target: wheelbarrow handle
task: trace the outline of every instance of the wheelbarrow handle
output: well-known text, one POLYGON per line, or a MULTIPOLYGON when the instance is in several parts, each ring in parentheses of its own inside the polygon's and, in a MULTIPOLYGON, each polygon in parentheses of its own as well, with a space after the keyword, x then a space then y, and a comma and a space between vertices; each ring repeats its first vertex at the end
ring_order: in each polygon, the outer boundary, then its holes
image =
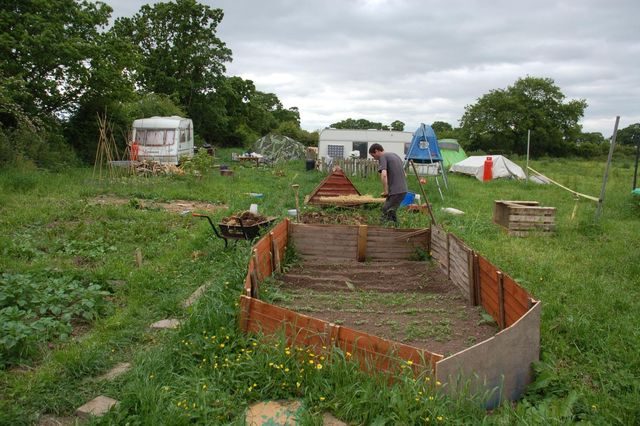
POLYGON ((193 218, 194 217, 202 217, 207 219, 216 236, 217 237, 223 239, 225 243, 225 248, 227 247, 228 243, 227 244, 227 239, 220 235, 213 222, 209 216, 197 213, 192 213, 193 218))

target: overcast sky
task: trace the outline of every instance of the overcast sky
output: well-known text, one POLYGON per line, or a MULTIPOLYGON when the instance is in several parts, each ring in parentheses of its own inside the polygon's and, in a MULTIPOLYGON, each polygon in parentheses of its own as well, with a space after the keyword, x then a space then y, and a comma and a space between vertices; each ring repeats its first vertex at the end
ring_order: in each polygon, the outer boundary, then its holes
MULTIPOLYGON (((259 91, 275 93, 286 108, 299 107, 302 128, 309 130, 321 129, 346 118, 362 118, 386 124, 398 119, 406 124, 405 130, 414 131, 420 124, 443 120, 457 127, 465 107, 493 89, 504 89, 523 76, 552 78, 568 99, 585 99, 588 105, 581 123, 585 132, 601 132, 606 138, 612 134, 616 115, 621 115, 620 129, 640 121, 640 0, 493 1, 342 0, 199 0, 203 4, 223 9, 224 18, 218 29, 218 36, 233 51, 233 61, 227 65, 227 74, 252 80, 259 91)), ((114 10, 113 17, 133 16, 147 0, 105 0, 114 10)))

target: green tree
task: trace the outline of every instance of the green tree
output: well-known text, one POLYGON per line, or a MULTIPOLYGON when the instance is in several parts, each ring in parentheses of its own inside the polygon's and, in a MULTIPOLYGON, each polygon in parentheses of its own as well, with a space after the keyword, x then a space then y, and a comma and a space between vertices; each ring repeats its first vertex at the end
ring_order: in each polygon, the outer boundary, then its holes
POLYGON ((582 133, 577 137, 576 141, 578 144, 589 143, 598 145, 604 143, 605 139, 601 132, 588 132, 586 133, 582 133))
POLYGON ((449 123, 441 121, 434 121, 431 126, 435 133, 438 135, 445 132, 449 132, 453 131, 453 128, 449 123))
POLYGON ((99 29, 106 26, 112 9, 103 2, 64 0, 40 1, 36 0, 0 1, 0 74, 7 78, 18 78, 25 90, 14 93, 13 98, 28 114, 49 117, 74 109, 80 96, 87 90, 89 80, 96 70, 91 67, 91 62, 100 55, 99 43, 103 39, 99 29))
POLYGON ((223 17, 223 11, 200 4, 194 0, 176 0, 176 1, 142 6, 139 12, 132 17, 119 18, 114 24, 113 30, 116 35, 128 38, 140 53, 141 61, 136 74, 137 81, 145 91, 176 96, 192 115, 191 105, 195 96, 208 93, 216 89, 216 85, 225 70, 225 62, 231 61, 231 51, 216 35, 217 28, 223 17))
POLYGON ((395 120, 390 124, 391 130, 396 131, 404 131, 405 125, 405 123, 399 120, 395 120))
POLYGON ((623 129, 619 130, 616 136, 616 143, 623 145, 637 145, 640 141, 640 123, 635 123, 623 129))
POLYGON ((480 98, 476 104, 468 105, 461 120, 461 135, 469 149, 495 153, 499 152, 525 154, 527 139, 527 130, 531 130, 531 156, 550 155, 565 155, 570 154, 572 142, 576 141, 581 134, 581 128, 578 122, 582 116, 587 105, 585 100, 571 100, 565 103, 565 96, 550 78, 525 77, 517 80, 514 85, 504 89, 493 90, 480 98))
POLYGON ((103 30, 107 24, 112 9, 102 2, 67 0, 17 0, 0 2, 0 72, 4 95, 9 101, 0 116, 0 124, 5 126, 5 132, 15 131, 23 136, 34 129, 24 123, 38 123, 38 138, 33 138, 36 149, 27 148, 28 144, 15 144, 14 155, 25 155, 44 167, 71 157, 62 137, 62 125, 64 118, 77 113, 85 100, 94 99, 104 100, 110 94, 120 92, 128 83, 124 70, 123 58, 127 57, 131 49, 124 43, 109 37, 103 30), (19 110, 22 118, 15 114, 19 110))
POLYGON ((365 130, 369 129, 384 130, 389 130, 393 125, 400 126, 401 124, 404 129, 404 123, 397 120, 392 123, 391 126, 387 125, 377 122, 372 122, 368 120, 364 119, 357 119, 347 118, 347 119, 331 124, 330 127, 337 129, 360 129, 365 130))

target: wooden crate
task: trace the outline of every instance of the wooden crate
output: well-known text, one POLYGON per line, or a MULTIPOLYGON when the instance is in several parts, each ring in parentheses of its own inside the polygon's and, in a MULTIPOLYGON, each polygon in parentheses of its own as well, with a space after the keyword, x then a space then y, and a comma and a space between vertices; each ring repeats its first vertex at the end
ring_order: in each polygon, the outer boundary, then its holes
POLYGON ((494 200, 494 209, 493 222, 507 229, 508 235, 515 236, 527 236, 531 232, 550 235, 555 231, 555 222, 556 208, 552 207, 541 207, 537 201, 518 201, 494 200))

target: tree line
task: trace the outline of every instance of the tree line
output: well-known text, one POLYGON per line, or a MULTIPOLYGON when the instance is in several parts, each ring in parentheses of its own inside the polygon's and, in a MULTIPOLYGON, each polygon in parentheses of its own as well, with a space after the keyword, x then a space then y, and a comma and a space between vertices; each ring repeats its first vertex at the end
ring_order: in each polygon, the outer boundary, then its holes
POLYGON ((300 115, 297 107, 285 108, 276 95, 259 91, 251 80, 225 75, 225 65, 232 60, 232 52, 216 34, 224 11, 189 0, 144 5, 134 16, 118 18, 109 26, 112 8, 105 3, 82 0, 9 0, 0 3, 0 145, 0 163, 30 161, 39 166, 54 167, 75 159, 92 162, 99 136, 97 116, 105 114, 112 126, 114 136, 121 148, 127 143, 127 134, 133 119, 156 115, 182 115, 193 119, 198 144, 207 143, 219 146, 243 146, 270 132, 284 134, 309 145, 317 143, 317 134, 300 129, 300 115))
MULTIPOLYGON (((27 162, 51 168, 76 160, 91 162, 95 154, 99 133, 97 115, 107 116, 117 143, 124 148, 132 120, 155 115, 182 115, 193 119, 197 144, 207 143, 218 146, 248 146, 261 136, 271 132, 289 136, 308 145, 317 145, 318 133, 301 130, 299 110, 295 107, 285 108, 276 94, 259 91, 251 80, 225 75, 225 65, 232 60, 232 52, 215 33, 224 16, 222 10, 203 5, 194 0, 179 0, 142 6, 134 16, 118 18, 109 26, 112 8, 105 3, 85 0, 7 0, 0 3, 0 164, 27 162)), ((601 133, 583 133, 579 124, 587 105, 585 100, 567 100, 550 78, 525 77, 505 89, 493 90, 465 108, 459 128, 438 120, 432 124, 439 138, 456 137, 467 150, 501 153, 524 153, 527 130, 531 129, 535 155, 598 155, 606 150, 606 140, 601 133)), ((400 119, 387 124, 349 118, 329 126, 337 128, 404 130, 405 125, 400 119)), ((640 122, 619 131, 618 141, 623 144, 636 144, 640 139, 640 122)))
MULTIPOLYGON (((431 125, 439 139, 451 138, 459 140, 464 149, 473 152, 481 152, 497 154, 526 154, 529 131, 531 131, 530 155, 535 157, 548 156, 576 156, 588 158, 606 154, 609 149, 609 138, 598 132, 583 132, 579 123, 587 106, 586 99, 568 100, 552 79, 528 76, 517 80, 514 84, 504 89, 493 90, 477 99, 476 103, 466 106, 458 128, 444 121, 433 121, 431 125)), ((404 123, 398 120, 388 125, 361 119, 350 118, 330 125, 335 128, 404 130, 404 123)), ((618 130, 616 143, 622 146, 620 150, 631 152, 632 148, 640 143, 640 122, 618 130)))

